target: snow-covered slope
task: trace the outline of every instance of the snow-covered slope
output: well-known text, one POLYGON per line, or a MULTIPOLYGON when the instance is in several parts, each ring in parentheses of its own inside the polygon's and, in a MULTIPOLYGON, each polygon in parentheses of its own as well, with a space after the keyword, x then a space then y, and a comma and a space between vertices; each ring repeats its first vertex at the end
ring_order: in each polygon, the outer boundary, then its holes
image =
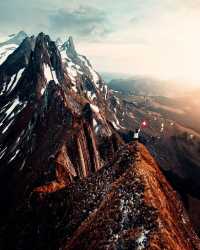
POLYGON ((16 49, 27 36, 25 32, 21 31, 17 34, 13 34, 7 37, 4 37, 0 38, 0 65, 6 60, 9 55, 13 53, 16 49))
POLYGON ((65 66, 73 84, 73 90, 76 92, 83 90, 83 91, 86 95, 91 101, 96 100, 98 99, 98 95, 99 93, 103 93, 105 99, 107 98, 108 90, 108 89, 105 83, 100 76, 93 68, 89 61, 85 56, 78 54, 75 48, 74 43, 72 37, 69 37, 68 41, 59 47, 63 63, 65 66))
POLYGON ((6 60, 9 55, 13 53, 13 51, 19 46, 15 44, 8 44, 10 45, 5 45, 0 47, 0 64, 1 64, 6 60))

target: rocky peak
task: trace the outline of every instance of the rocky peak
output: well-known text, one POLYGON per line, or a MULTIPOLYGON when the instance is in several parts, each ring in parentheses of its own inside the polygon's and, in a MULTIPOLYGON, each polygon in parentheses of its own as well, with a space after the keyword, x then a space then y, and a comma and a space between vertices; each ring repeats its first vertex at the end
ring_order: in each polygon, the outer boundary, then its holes
POLYGON ((76 56, 77 54, 75 47, 73 38, 71 37, 73 36, 70 36, 66 44, 67 49, 67 53, 73 55, 71 56, 76 56))
POLYGON ((70 50, 74 52, 76 51, 75 48, 74 42, 72 36, 70 36, 67 42, 67 48, 70 50))
POLYGON ((6 87, 6 83, 8 84, 11 79, 11 77, 15 75, 22 69, 28 66, 29 62, 30 56, 35 47, 35 38, 33 37, 26 37, 19 46, 20 47, 16 47, 14 51, 11 51, 11 53, 5 60, 0 66, 0 90, 3 86, 3 82, 6 87))
POLYGON ((65 50, 68 56, 73 59, 74 58, 78 56, 78 55, 75 48, 74 42, 72 36, 70 36, 66 42, 62 45, 61 49, 65 50))
POLYGON ((18 47, 27 37, 26 33, 25 33, 22 31, 15 35, 10 35, 4 42, 0 43, 0 65, 5 62, 9 55, 11 55, 18 47))

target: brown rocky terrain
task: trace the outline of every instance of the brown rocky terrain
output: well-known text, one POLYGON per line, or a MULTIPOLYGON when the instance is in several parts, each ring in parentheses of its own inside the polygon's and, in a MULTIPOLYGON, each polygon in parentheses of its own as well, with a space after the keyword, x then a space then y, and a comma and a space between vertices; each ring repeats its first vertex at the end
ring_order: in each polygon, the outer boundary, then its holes
MULTIPOLYGON (((177 195, 170 186, 160 171, 154 160, 144 146, 140 145, 134 162, 130 164, 128 168, 111 186, 110 192, 104 198, 100 205, 79 227, 75 232, 74 236, 67 243, 64 249, 91 249, 95 247, 97 249, 186 249, 199 249, 200 243, 191 226, 188 218, 182 204, 177 195)), ((129 146, 128 151, 133 154, 131 147, 134 146, 129 146)))

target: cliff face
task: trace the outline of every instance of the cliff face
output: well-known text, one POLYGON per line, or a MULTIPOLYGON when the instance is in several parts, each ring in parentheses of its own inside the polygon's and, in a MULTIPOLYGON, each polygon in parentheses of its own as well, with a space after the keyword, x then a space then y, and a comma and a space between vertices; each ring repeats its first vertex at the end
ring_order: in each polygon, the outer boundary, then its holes
POLYGON ((30 250, 57 249, 120 249, 200 249, 198 241, 180 201, 169 185, 146 149, 136 143, 126 145, 119 136, 118 130, 123 129, 116 114, 120 115, 120 109, 116 112, 117 107, 120 103, 119 99, 112 95, 101 78, 94 70, 86 57, 79 55, 76 51, 72 38, 59 47, 49 37, 42 33, 37 37, 26 38, 18 48, 7 59, 0 67, 0 205, 0 249, 30 250))

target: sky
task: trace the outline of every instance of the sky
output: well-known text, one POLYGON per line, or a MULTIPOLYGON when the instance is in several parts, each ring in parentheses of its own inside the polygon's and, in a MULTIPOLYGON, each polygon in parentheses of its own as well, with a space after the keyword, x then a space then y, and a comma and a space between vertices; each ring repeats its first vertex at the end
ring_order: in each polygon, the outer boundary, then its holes
POLYGON ((0 1, 0 37, 23 30, 30 34, 36 34, 42 31, 48 33, 54 39, 61 37, 64 41, 69 35, 73 36, 78 51, 88 57, 95 67, 97 71, 104 72, 110 72, 125 73, 135 75, 147 75, 166 80, 178 80, 187 83, 193 83, 200 86, 200 0, 92 0, 88 1, 78 0, 12 0, 0 1))

